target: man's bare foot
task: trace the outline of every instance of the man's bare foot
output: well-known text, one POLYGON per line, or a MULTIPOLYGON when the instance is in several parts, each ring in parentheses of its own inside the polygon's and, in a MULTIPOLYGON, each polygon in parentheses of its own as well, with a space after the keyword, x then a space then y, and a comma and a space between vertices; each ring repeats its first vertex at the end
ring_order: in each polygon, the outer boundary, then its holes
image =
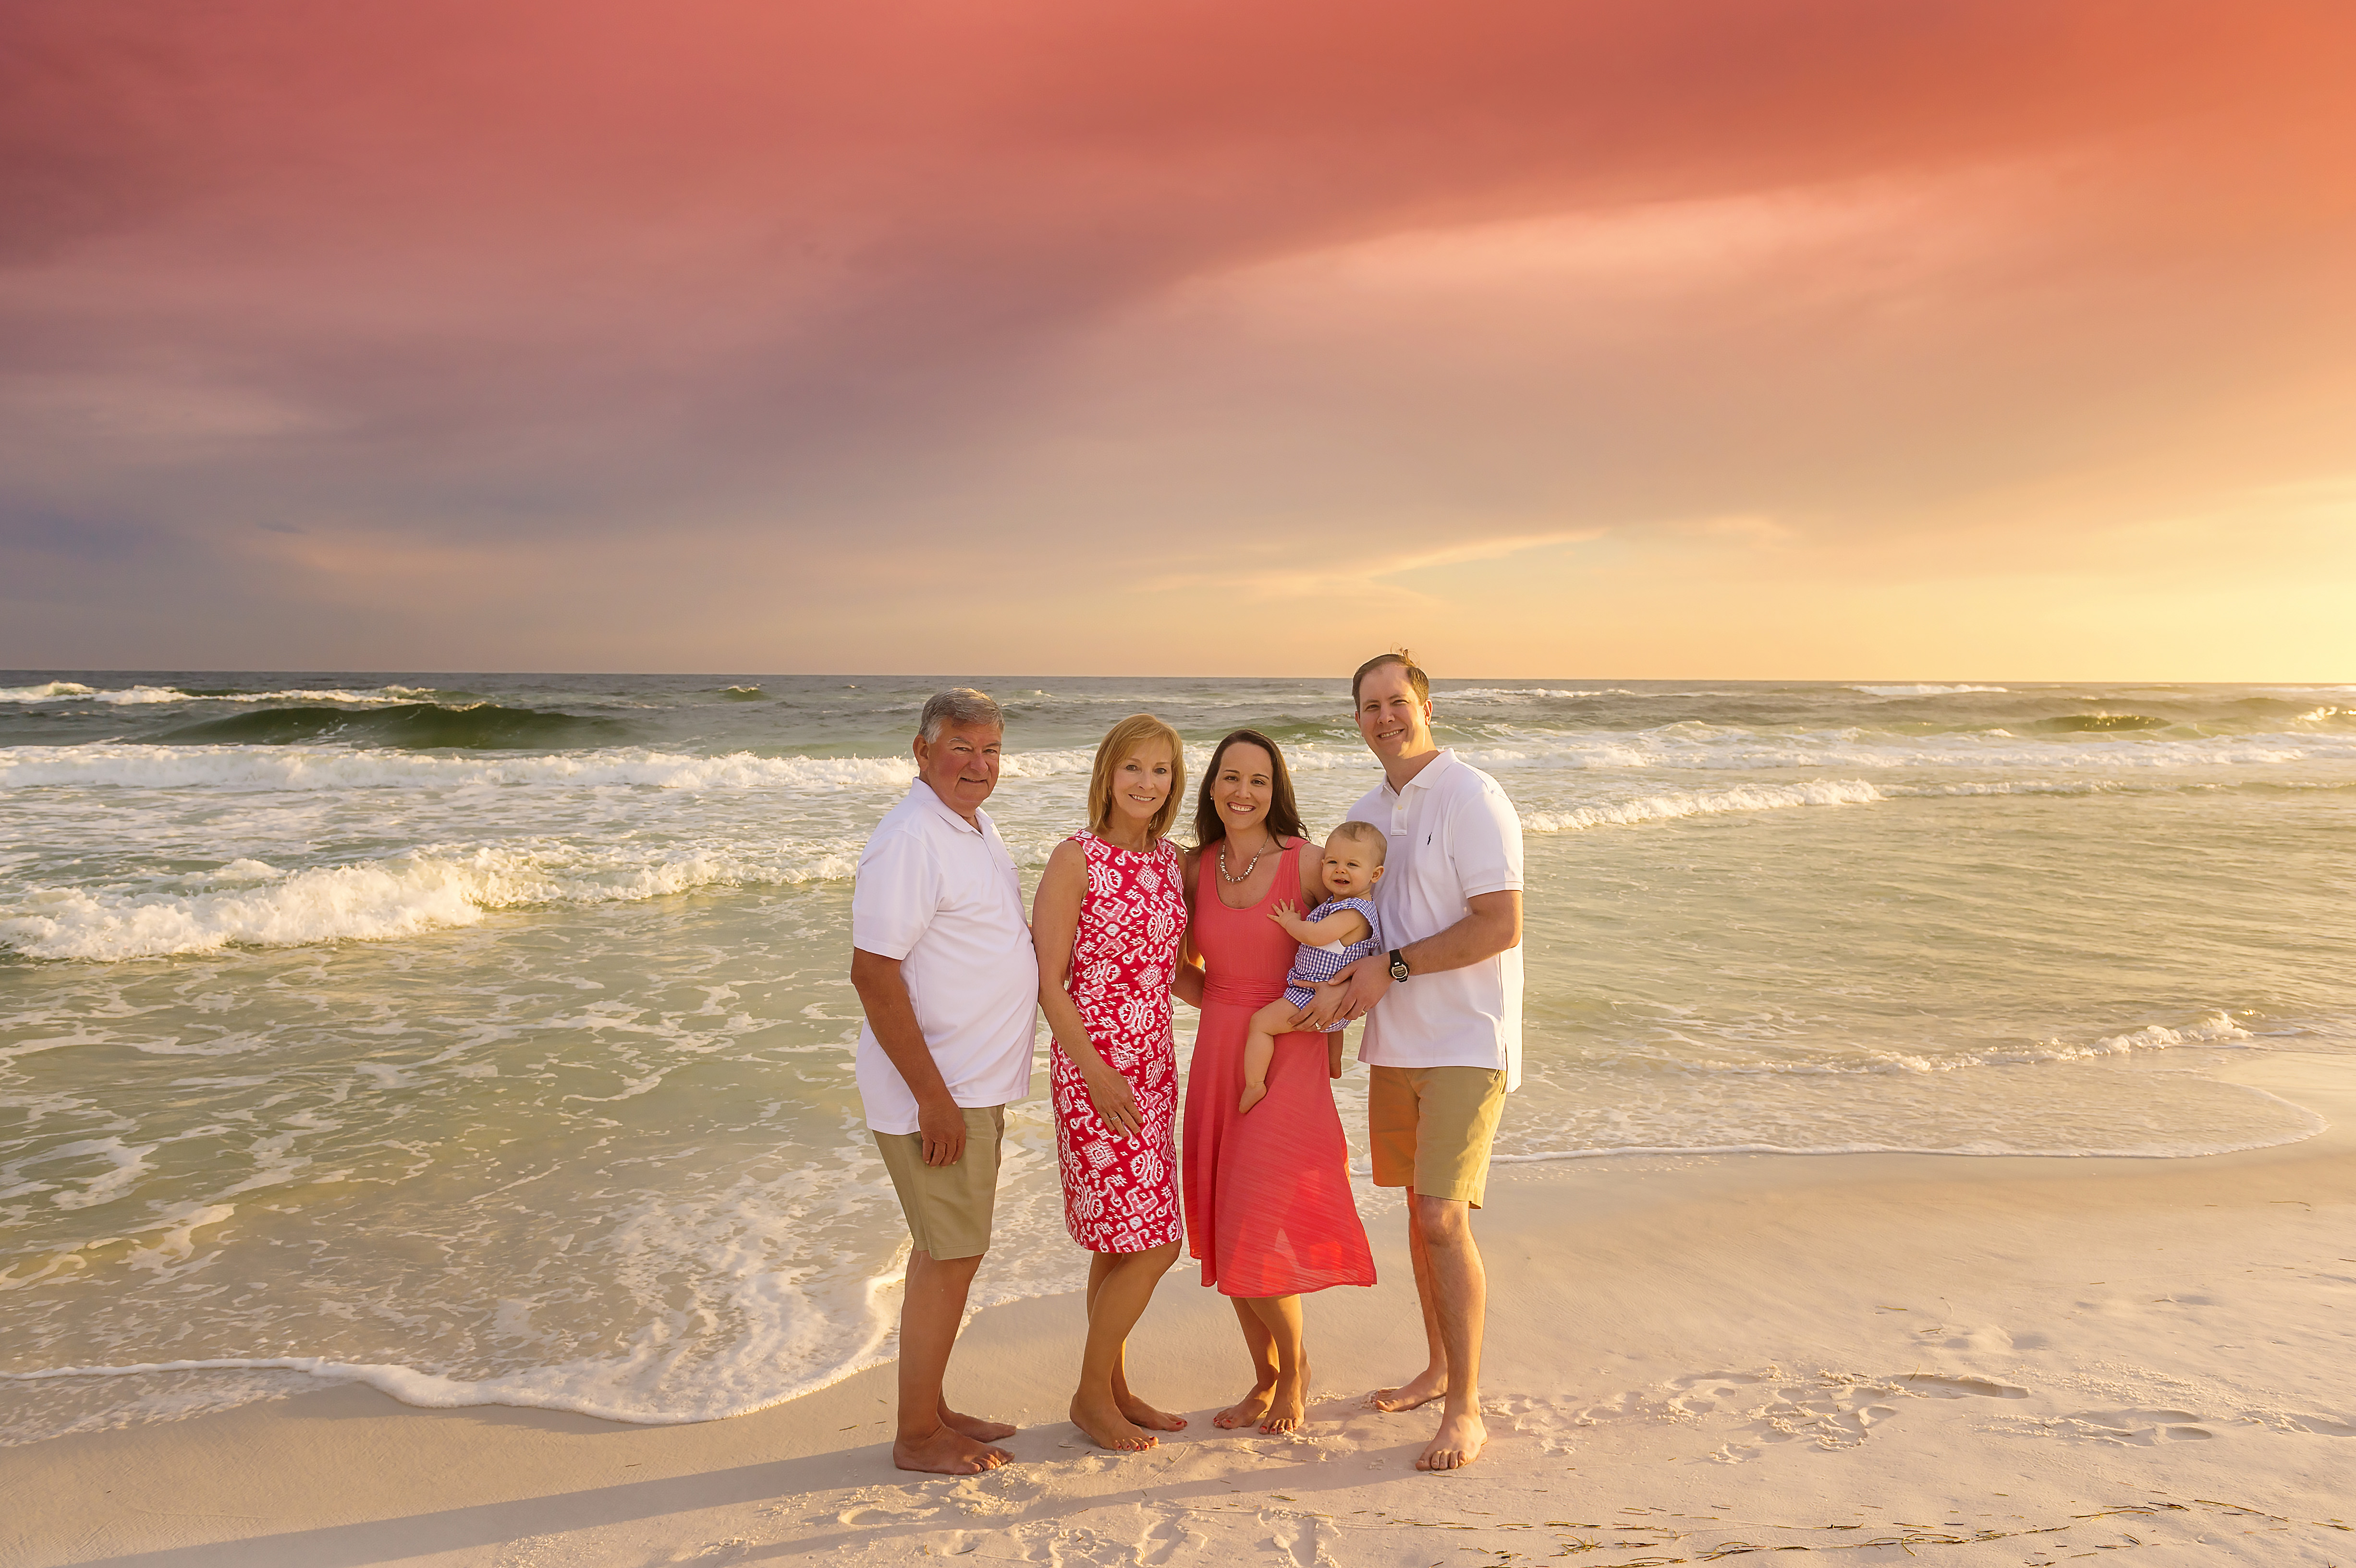
POLYGON ((1137 1427, 1147 1431, 1175 1432, 1184 1430, 1188 1424, 1185 1417, 1160 1410, 1130 1393, 1116 1390, 1116 1403, 1122 1416, 1137 1427))
POLYGON ((1427 1368, 1424 1371, 1399 1387, 1377 1390, 1368 1396, 1365 1403, 1371 1408, 1381 1412, 1393 1413, 1413 1410, 1442 1395, 1446 1388, 1445 1370, 1427 1368))
POLYGON ((1231 1430, 1258 1424, 1270 1409, 1273 1381, 1268 1384, 1258 1384, 1242 1400, 1214 1415, 1213 1420, 1215 1426, 1231 1430))
POLYGON ((897 1469, 953 1475, 971 1475, 992 1469, 1012 1462, 1012 1455, 1001 1448, 981 1443, 942 1424, 926 1435, 913 1438, 903 1436, 893 1444, 893 1461, 897 1469))
POLYGON ((1280 1373, 1272 1392, 1269 1412, 1259 1424, 1259 1431, 1269 1434, 1294 1431, 1305 1418, 1306 1395, 1310 1385, 1310 1369, 1304 1360, 1294 1371, 1280 1373))
POLYGON ((1239 1114, 1247 1113, 1267 1095, 1266 1085, 1248 1083, 1243 1089, 1239 1105, 1239 1114))
POLYGON ((1477 1458, 1486 1443, 1485 1425, 1477 1413, 1444 1416, 1435 1436, 1415 1462, 1419 1470, 1436 1471, 1452 1469, 1468 1465, 1477 1458))
POLYGON ((1076 1394, 1069 1406, 1070 1421, 1088 1438, 1101 1447, 1119 1452, 1138 1452, 1156 1446, 1159 1439, 1131 1424, 1110 1399, 1085 1402, 1076 1394))
POLYGON ((962 1413, 949 1409, 945 1403, 938 1407, 937 1416, 942 1424, 977 1442, 990 1444, 1012 1435, 1019 1429, 1013 1425, 962 1413))

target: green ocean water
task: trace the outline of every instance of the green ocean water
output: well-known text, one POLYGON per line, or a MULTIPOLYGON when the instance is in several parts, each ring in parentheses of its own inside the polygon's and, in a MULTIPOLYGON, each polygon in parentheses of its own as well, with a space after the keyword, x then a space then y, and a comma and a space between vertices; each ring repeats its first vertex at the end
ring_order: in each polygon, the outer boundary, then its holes
MULTIPOLYGON (((1178 724, 1197 760, 1227 728, 1253 724, 1284 742, 1312 829, 1328 827, 1376 775, 1347 720, 1346 681, 196 673, 0 672, 0 1398, 6 1439, 184 1414, 343 1376, 423 1403, 510 1403, 647 1421, 700 1420, 774 1403, 888 1355, 904 1238, 851 1083, 848 880, 865 832, 907 785, 906 737, 925 695, 950 680, 984 685, 1010 706, 1009 766, 991 807, 1029 877, 1079 819, 1088 755, 1108 723, 1143 709, 1178 724)), ((1443 681, 1436 694, 1441 739, 1500 780, 1527 828, 1528 1070, 1498 1145, 1508 1161, 1735 1149, 2185 1157, 2308 1136, 2314 1114, 2211 1075, 2248 1051, 2356 1049, 2356 688, 1661 682, 1443 681)), ((1064 1236, 1043 1103, 1018 1107, 986 1298, 1072 1288, 1085 1260, 1064 1236)), ((1339 1086, 1355 1131, 1363 1072, 1339 1086)))

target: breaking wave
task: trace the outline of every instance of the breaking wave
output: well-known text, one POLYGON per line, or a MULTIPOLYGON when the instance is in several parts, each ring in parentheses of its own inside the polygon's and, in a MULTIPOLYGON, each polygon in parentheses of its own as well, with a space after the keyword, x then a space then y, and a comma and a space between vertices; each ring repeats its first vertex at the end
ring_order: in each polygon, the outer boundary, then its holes
POLYGON ((681 846, 661 850, 593 850, 552 843, 522 848, 430 848, 382 859, 284 872, 251 859, 232 862, 203 880, 229 884, 190 892, 43 889, 0 914, 0 945, 28 958, 116 962, 241 946, 275 947, 346 941, 387 940, 474 924, 492 912, 534 906, 627 902, 711 887, 776 885, 851 877, 857 867, 857 844, 820 845, 752 850, 729 847, 681 846))
POLYGON ((428 702, 410 702, 358 710, 324 705, 273 708, 183 725, 153 737, 159 743, 220 743, 272 745, 331 742, 358 746, 431 750, 461 749, 539 749, 587 744, 620 733, 625 727, 616 720, 486 703, 452 707, 428 702))

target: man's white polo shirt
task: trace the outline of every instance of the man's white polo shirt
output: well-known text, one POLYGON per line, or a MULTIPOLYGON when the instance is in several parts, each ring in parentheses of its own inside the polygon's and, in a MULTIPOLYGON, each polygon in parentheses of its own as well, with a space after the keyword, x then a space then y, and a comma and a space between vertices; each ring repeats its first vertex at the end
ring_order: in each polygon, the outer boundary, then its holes
MULTIPOLYGON (((920 779, 878 824, 859 859, 852 904, 852 944, 860 949, 898 961, 922 1033, 958 1105, 987 1108, 1028 1097, 1039 981, 1033 946, 1023 912, 1019 879, 1010 854, 986 812, 969 824, 920 779)), ((906 1134, 920 1130, 916 1099, 868 1025, 862 1023, 856 1056, 856 1075, 869 1126, 876 1132, 906 1134)))
MULTIPOLYGON (((1386 782, 1355 803, 1350 817, 1373 824, 1388 837, 1384 875, 1374 890, 1387 947, 1400 947, 1436 934, 1466 917, 1473 896, 1523 887, 1523 853, 1519 816, 1495 780, 1443 749, 1398 792, 1386 782)), ((1507 1090, 1517 1089, 1521 1074, 1523 962, 1519 946, 1463 968, 1421 974, 1392 986, 1367 1017, 1359 1053, 1365 1062, 1402 1067, 1469 1066, 1504 1070, 1507 1090)))

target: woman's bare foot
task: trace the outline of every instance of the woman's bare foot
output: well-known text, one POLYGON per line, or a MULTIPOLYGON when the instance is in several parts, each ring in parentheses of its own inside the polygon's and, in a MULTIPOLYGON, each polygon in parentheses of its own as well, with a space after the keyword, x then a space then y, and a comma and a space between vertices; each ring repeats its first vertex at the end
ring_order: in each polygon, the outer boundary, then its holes
POLYGON ((1019 1429, 1013 1425, 962 1413, 949 1409, 944 1402, 938 1406, 937 1416, 942 1424, 977 1442, 989 1444, 1014 1434, 1019 1429))
POLYGON ((1424 1371, 1399 1387, 1376 1391, 1367 1397, 1366 1405, 1377 1411, 1395 1413, 1415 1409, 1439 1397, 1446 1392, 1446 1376, 1444 1369, 1427 1368, 1424 1371))
POLYGON ((1444 1416, 1435 1436, 1415 1462, 1419 1470, 1438 1471, 1461 1467, 1474 1462, 1485 1445, 1486 1435, 1484 1423, 1477 1413, 1444 1416))
POLYGON ((1269 1411, 1258 1425, 1260 1432, 1271 1434, 1293 1431, 1305 1420, 1306 1397, 1310 1382, 1310 1371, 1305 1360, 1293 1371, 1280 1371, 1273 1388, 1269 1411))
POLYGON ((1098 1400, 1086 1400, 1076 1394, 1069 1407, 1069 1418, 1079 1430, 1099 1446, 1118 1452, 1138 1452, 1156 1446, 1158 1440, 1151 1433, 1141 1430, 1129 1421, 1108 1396, 1098 1400))
POLYGON ((980 1442, 943 1424, 925 1435, 917 1438, 901 1437, 893 1444, 893 1461, 897 1469, 953 1475, 972 1475, 1010 1464, 1013 1456, 1003 1449, 980 1442))
POLYGON ((1162 1411, 1131 1394, 1117 1390, 1116 1403, 1121 1414, 1135 1426, 1147 1431, 1175 1432, 1184 1430, 1188 1424, 1185 1417, 1162 1411))
POLYGON ((1258 1424, 1269 1411, 1274 1384, 1272 1380, 1269 1383, 1257 1384, 1244 1399, 1218 1413, 1212 1417, 1215 1426, 1231 1430, 1258 1424))
POLYGON ((1247 1113, 1267 1095, 1266 1085, 1247 1083, 1243 1089, 1239 1105, 1239 1114, 1247 1113))

